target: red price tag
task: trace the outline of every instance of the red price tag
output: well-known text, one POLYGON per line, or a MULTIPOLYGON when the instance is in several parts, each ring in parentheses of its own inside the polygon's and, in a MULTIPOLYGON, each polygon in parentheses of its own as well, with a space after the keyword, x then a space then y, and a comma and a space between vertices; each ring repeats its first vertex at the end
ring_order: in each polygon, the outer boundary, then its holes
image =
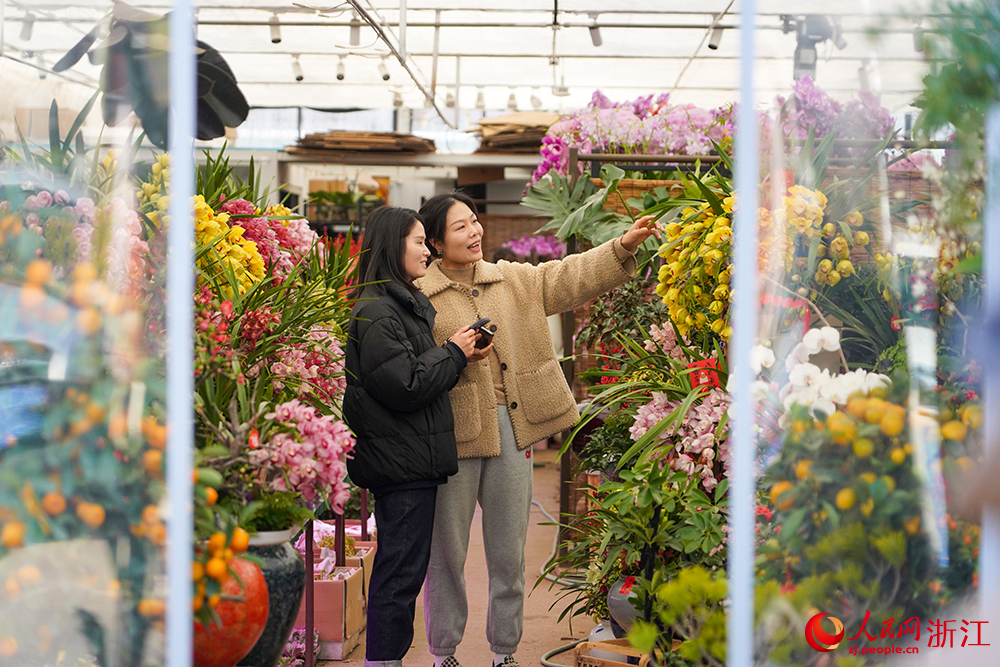
POLYGON ((624 583, 620 589, 619 593, 623 595, 629 595, 630 591, 636 580, 634 576, 627 576, 624 583))
POLYGON ((719 377, 717 371, 718 366, 714 359, 708 359, 703 361, 693 362, 687 365, 687 368, 694 370, 690 375, 692 387, 697 387, 703 385, 709 385, 715 387, 720 387, 719 377))

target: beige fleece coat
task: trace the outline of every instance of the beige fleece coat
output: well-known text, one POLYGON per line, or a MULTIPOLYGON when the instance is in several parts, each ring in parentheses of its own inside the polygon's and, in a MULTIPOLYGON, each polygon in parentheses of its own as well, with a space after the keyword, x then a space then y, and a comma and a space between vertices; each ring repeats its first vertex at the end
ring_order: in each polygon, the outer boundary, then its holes
MULTIPOLYGON (((487 316, 497 328, 493 342, 501 367, 508 408, 519 450, 572 426, 580 416, 555 354, 545 317, 574 309, 630 279, 630 271, 619 260, 614 240, 586 252, 536 266, 502 261, 496 263, 476 262, 472 287, 453 282, 440 270, 440 260, 433 262, 416 284, 430 300, 437 312, 432 335, 440 345, 459 329, 487 316)), ((450 393, 459 458, 491 457, 500 455, 497 405, 488 358, 468 365, 450 393)), ((634 259, 624 261, 633 270, 634 259)))

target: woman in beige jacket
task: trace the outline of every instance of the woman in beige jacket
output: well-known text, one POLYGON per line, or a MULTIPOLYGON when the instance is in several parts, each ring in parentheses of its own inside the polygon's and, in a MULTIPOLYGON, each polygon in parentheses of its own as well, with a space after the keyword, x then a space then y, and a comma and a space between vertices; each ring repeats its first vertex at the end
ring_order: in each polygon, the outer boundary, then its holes
POLYGON ((545 317, 575 308, 628 280, 635 268, 634 252, 656 229, 651 217, 640 219, 623 236, 584 253, 536 266, 502 261, 495 264, 484 262, 481 245, 483 231, 473 201, 459 192, 431 197, 420 210, 434 261, 417 284, 437 311, 433 334, 439 345, 453 332, 484 317, 492 319, 487 328, 495 333, 492 344, 472 356, 451 393, 460 471, 438 490, 430 560, 425 583, 425 622, 430 651, 435 657, 435 667, 460 667, 453 653, 463 637, 468 613, 464 575, 471 525, 477 501, 482 508, 483 537, 489 576, 489 597, 486 634, 498 666, 517 667, 513 655, 522 635, 525 570, 524 550, 532 493, 531 445, 572 426, 579 418, 574 399, 557 361, 545 317))

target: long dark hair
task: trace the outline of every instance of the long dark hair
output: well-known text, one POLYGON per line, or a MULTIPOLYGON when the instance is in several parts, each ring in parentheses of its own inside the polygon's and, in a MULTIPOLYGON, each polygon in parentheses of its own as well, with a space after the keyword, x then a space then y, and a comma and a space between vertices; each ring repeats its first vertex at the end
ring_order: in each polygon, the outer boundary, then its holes
POLYGON ((433 257, 440 258, 442 254, 432 245, 431 241, 444 242, 446 226, 447 213, 455 203, 462 203, 469 207, 478 218, 479 213, 473 200, 467 195, 458 191, 453 191, 433 196, 421 206, 419 214, 425 226, 426 241, 425 242, 433 257))
POLYGON ((422 222, 420 215, 414 210, 400 207, 382 206, 371 213, 365 226, 364 236, 358 262, 358 286, 351 292, 350 298, 359 299, 364 291, 371 290, 378 295, 385 294, 386 283, 380 281, 389 281, 397 283, 415 293, 416 288, 404 268, 405 241, 416 222, 422 222))

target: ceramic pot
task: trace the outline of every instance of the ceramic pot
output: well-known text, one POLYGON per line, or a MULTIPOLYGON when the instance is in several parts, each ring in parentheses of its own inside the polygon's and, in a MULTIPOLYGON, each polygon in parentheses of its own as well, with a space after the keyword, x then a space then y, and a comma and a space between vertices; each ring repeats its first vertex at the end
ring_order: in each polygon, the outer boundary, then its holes
POLYGON ((265 628, 254 646, 238 664, 255 667, 275 667, 290 636, 305 588, 305 565, 302 557, 289 541, 295 529, 270 533, 260 533, 252 539, 247 551, 264 561, 262 570, 270 598, 270 611, 265 628))
POLYGON ((230 563, 231 569, 236 573, 236 577, 230 576, 222 586, 222 595, 243 598, 239 600, 223 600, 214 608, 221 620, 221 625, 212 624, 207 627, 195 621, 193 639, 195 667, 232 667, 249 652, 263 632, 268 619, 269 601, 267 586, 260 567, 241 558, 234 558, 230 563), (236 578, 244 584, 242 590, 236 578))

